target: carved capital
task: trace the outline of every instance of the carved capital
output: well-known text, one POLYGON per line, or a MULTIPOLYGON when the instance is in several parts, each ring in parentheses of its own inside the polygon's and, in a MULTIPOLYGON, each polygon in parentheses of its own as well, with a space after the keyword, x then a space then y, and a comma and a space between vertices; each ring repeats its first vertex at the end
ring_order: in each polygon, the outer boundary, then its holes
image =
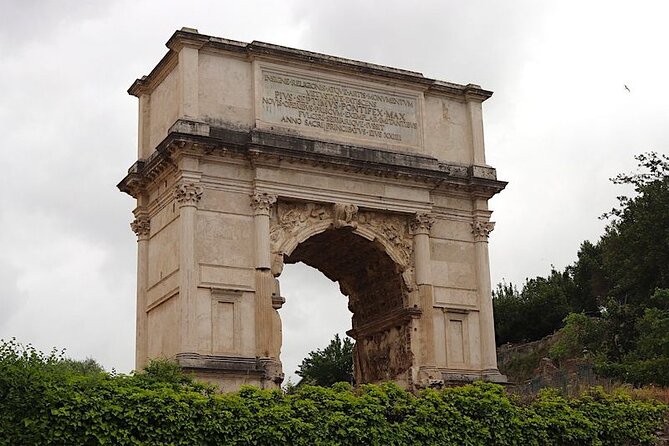
POLYGON ((149 237, 150 231, 150 219, 146 216, 139 216, 133 220, 130 224, 131 229, 133 230, 139 239, 145 239, 149 237))
POLYGON ((358 206, 351 204, 335 203, 333 209, 334 217, 334 221, 333 223, 335 228, 347 227, 357 228, 357 221, 358 206))
POLYGON ((203 192, 203 188, 195 183, 182 183, 177 185, 175 189, 174 194, 175 199, 179 202, 180 206, 197 206, 197 204, 200 200, 202 196, 203 192))
POLYGON ((475 220, 472 224, 472 232, 474 235, 476 241, 488 241, 489 235, 493 230, 496 223, 488 221, 480 220, 475 220))
POLYGON ((277 195, 264 192, 255 191, 251 196, 251 205, 257 215, 269 215, 270 210, 272 205, 277 202, 277 195))
POLYGON ((413 218, 410 222, 410 230, 412 234, 429 234, 431 228, 435 221, 435 218, 431 215, 427 213, 420 212, 415 214, 413 218))

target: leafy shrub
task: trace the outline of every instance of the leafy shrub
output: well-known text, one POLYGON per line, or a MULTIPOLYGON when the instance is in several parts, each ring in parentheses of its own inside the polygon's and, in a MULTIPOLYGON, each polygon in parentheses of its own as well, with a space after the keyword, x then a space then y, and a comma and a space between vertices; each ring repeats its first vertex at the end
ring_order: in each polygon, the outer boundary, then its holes
POLYGON ((564 318, 564 327, 558 331, 554 342, 549 351, 549 357, 554 360, 560 362, 568 358, 575 358, 590 357, 595 352, 601 352, 606 332, 606 322, 600 318, 595 318, 589 317, 581 313, 571 313, 564 318))
POLYGON ((288 395, 281 391, 246 387, 236 393, 214 394, 209 387, 182 376, 174 366, 164 362, 154 364, 145 372, 130 376, 99 373, 82 374, 62 366, 62 357, 56 352, 46 355, 11 341, 0 345, 0 445, 220 445, 520 445, 653 445, 653 434, 662 424, 667 407, 657 403, 633 400, 625 395, 608 395, 597 389, 576 399, 567 399, 554 392, 545 392, 534 402, 525 405, 509 397, 501 385, 479 383, 438 391, 428 389, 416 397, 393 384, 365 385, 355 389, 343 382, 332 387, 301 386, 288 395))

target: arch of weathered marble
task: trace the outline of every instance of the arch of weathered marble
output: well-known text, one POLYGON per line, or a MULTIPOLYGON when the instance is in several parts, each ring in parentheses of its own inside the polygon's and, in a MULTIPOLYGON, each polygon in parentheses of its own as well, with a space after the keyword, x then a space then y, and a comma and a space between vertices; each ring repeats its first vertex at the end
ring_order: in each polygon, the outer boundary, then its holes
POLYGON ((429 79, 417 73, 256 42, 242 43, 200 34, 194 29, 181 29, 168 40, 169 51, 149 75, 135 81, 128 92, 139 98, 138 159, 118 186, 137 200, 132 227, 138 237, 137 304, 137 367, 154 357, 174 357, 183 368, 230 391, 248 383, 270 388, 282 383, 280 310, 287 297, 281 296, 279 282, 283 264, 303 261, 339 283, 353 313, 351 335, 356 341, 355 365, 358 382, 395 381, 411 389, 473 379, 504 380, 496 364, 487 238, 493 229, 487 200, 505 187, 485 160, 481 103, 493 94, 474 84, 461 85, 429 79))

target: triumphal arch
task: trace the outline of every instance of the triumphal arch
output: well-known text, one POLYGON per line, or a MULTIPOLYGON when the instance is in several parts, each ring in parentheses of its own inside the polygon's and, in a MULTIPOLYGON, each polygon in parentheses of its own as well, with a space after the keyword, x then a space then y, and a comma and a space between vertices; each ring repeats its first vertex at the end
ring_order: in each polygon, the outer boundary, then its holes
POLYGON ((149 75, 135 81, 128 91, 139 99, 138 159, 118 187, 138 200, 131 226, 138 238, 136 367, 155 357, 174 357, 183 368, 228 390, 246 383, 267 387, 277 386, 284 379, 280 359, 282 337, 281 308, 291 297, 280 294, 279 279, 285 263, 305 262, 338 283, 353 315, 350 336, 355 339, 354 367, 357 383, 393 380, 410 389, 438 385, 445 382, 478 379, 503 381, 496 364, 487 237, 493 228, 487 201, 506 186, 485 162, 481 103, 493 94, 473 84, 462 85, 425 78, 422 74, 259 42, 245 43, 208 36, 184 27, 167 41, 168 52, 149 75))

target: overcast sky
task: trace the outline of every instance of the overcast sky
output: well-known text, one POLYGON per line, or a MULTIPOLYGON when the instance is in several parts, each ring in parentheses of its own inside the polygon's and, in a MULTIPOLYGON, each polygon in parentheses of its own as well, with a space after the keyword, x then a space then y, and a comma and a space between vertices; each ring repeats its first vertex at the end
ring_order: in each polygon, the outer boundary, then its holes
MULTIPOLYGON (((496 93, 484 105, 487 160, 510 185, 490 202, 497 225, 490 239, 492 283, 504 280, 521 284, 525 278, 548 274, 552 264, 561 269, 573 261, 581 240, 597 240, 606 225, 596 217, 611 208, 622 190, 607 179, 635 167, 633 155, 650 150, 669 152, 669 25, 669 2, 653 2, 501 0, 477 1, 235 1, 166 1, 0 0, 0 235, 0 338, 16 337, 46 350, 55 345, 75 358, 94 357, 107 368, 127 372, 133 368, 136 237, 129 228, 133 200, 114 187, 136 158, 137 102, 125 92, 134 79, 148 73, 166 51, 164 44, 175 30, 188 25, 206 34, 246 41, 258 40, 423 72, 426 76, 461 83, 477 83, 496 93)), ((282 276, 282 293, 289 300, 281 311, 284 322, 284 369, 289 375, 309 350, 325 346, 334 333, 350 329, 350 315, 337 287, 315 270, 289 265, 282 276)))

